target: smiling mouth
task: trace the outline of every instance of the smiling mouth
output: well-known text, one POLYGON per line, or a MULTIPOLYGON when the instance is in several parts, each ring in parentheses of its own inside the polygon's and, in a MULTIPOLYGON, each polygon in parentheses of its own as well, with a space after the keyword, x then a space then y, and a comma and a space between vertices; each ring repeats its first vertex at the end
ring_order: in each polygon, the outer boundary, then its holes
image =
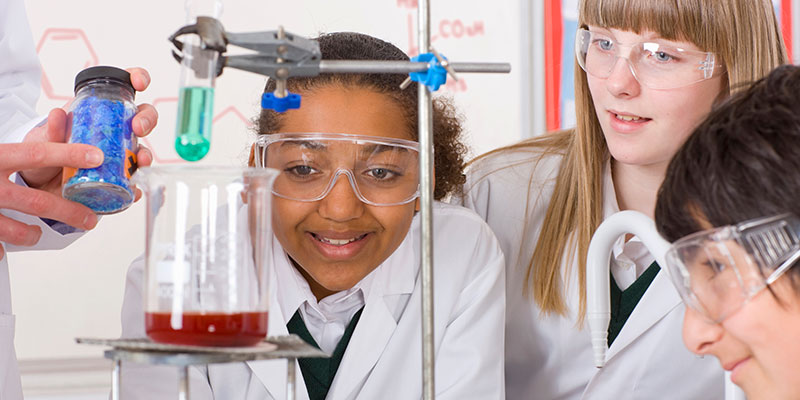
POLYGON ((336 239, 324 237, 314 233, 310 232, 311 236, 316 240, 323 243, 334 246, 344 246, 362 239, 367 236, 367 233, 354 237, 343 239, 336 239))
POLYGON ((612 111, 612 113, 617 120, 619 120, 627 122, 633 122, 648 121, 652 119, 633 115, 628 115, 613 113, 612 111))

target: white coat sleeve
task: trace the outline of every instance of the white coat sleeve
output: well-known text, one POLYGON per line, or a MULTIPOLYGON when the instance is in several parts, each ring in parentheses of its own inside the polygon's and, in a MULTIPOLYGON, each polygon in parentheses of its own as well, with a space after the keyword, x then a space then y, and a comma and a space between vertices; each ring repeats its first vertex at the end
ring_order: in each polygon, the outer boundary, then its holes
MULTIPOLYGON (((488 225, 480 221, 480 231, 475 236, 460 238, 458 249, 461 253, 457 258, 463 260, 460 271, 447 271, 456 274, 462 272, 468 276, 450 313, 450 318, 436 358, 443 361, 436 364, 436 385, 437 399, 447 400, 452 399, 504 399, 504 337, 505 315, 505 284, 504 257, 497 242, 488 225)), ((434 279, 455 279, 438 273, 434 279)))
MULTIPOLYGON (((35 117, 35 106, 40 90, 40 80, 41 72, 25 10, 23 0, 1 0, 0 5, 0 143, 16 142, 21 140, 26 123, 35 117)), ((10 287, 7 256, 3 255, 0 259, 0 399, 21 399, 23 395, 13 342, 14 338, 15 317, 11 313, 10 287)), ((44 238, 45 244, 53 243, 44 238)), ((37 122, 33 121, 28 126, 32 126, 37 122)))
POLYGON ((62 249, 83 235, 85 231, 79 230, 69 233, 62 234, 54 229, 40 218, 12 210, 2 209, 0 213, 5 216, 29 225, 39 226, 42 233, 38 242, 33 246, 18 246, 4 243, 3 245, 6 250, 10 252, 37 250, 53 250, 62 249))
POLYGON ((22 125, 36 117, 35 106, 40 93, 41 68, 35 48, 23 0, 2 0, 0 4, 0 61, 0 107, 0 142, 11 142, 5 138, 22 125))
MULTIPOLYGON (((124 399, 137 400, 173 400, 178 398, 178 367, 172 366, 142 364, 130 362, 123 362, 121 370, 121 387, 120 397, 124 399)), ((130 266, 127 273, 121 318, 122 326, 122 338, 146 338, 143 294, 144 296, 144 257, 140 256, 130 266)), ((191 400, 210 400, 214 399, 208 379, 207 368, 202 366, 189 368, 191 400)))
MULTIPOLYGON (((28 131, 44 119, 36 116, 35 107, 40 91, 41 69, 28 22, 23 0, 6 0, 0 2, 0 111, 0 143, 20 143, 28 131)), ((4 246, 9 251, 40 249, 61 249, 80 236, 82 232, 62 234, 54 230, 46 223, 39 218, 9 210, 0 210, 3 215, 27 224, 40 226, 43 235, 37 245, 32 247, 4 246)), ((17 178, 13 175, 9 178, 13 181, 17 178)))
MULTIPOLYGON (((41 230, 41 235, 38 242, 33 246, 20 246, 9 244, 3 244, 5 249, 10 252, 37 250, 56 250, 64 248, 85 234, 85 231, 70 226, 64 223, 56 221, 50 221, 49 223, 41 218, 13 210, 7 209, 0 209, 0 214, 7 217, 21 222, 30 225, 38 226, 41 230)), ((19 185, 25 186, 24 182, 21 178, 17 178, 15 173, 9 177, 19 185)))

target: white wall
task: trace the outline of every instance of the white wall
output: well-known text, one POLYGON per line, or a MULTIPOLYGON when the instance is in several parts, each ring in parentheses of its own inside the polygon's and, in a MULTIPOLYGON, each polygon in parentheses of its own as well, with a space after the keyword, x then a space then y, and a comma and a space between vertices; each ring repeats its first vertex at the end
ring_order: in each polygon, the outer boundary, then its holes
MULTIPOLYGON (((122 214, 104 217, 98 227, 66 250, 11 254, 12 295, 17 320, 16 349, 24 369, 26 396, 58 393, 59 382, 77 379, 44 379, 42 374, 65 370, 87 358, 93 375, 86 378, 87 386, 96 386, 96 373, 104 368, 101 348, 74 345, 74 337, 119 337, 119 316, 127 264, 143 251, 144 234, 142 201, 122 214)), ((170 55, 170 44, 165 39, 184 22, 183 0, 70 0, 26 0, 30 23, 44 68, 44 86, 38 109, 42 113, 62 105, 71 96, 74 77, 79 70, 92 65, 139 66, 147 68, 154 78, 150 89, 137 95, 137 102, 154 103, 160 114, 160 123, 145 144, 154 149, 158 162, 175 162, 179 160, 173 149, 178 67, 170 55)), ((433 0, 432 11, 433 46, 454 61, 499 61, 512 63, 515 72, 509 75, 461 75, 462 83, 448 87, 443 93, 454 96, 466 118, 467 136, 476 154, 513 141, 529 130, 528 113, 520 111, 530 104, 520 74, 521 50, 528 47, 519 38, 528 29, 522 22, 535 6, 525 0, 486 2, 455 0, 433 0)), ((289 2, 246 0, 226 0, 222 20, 227 30, 234 32, 273 30, 282 24, 287 30, 305 36, 340 30, 361 31, 389 40, 406 51, 417 42, 414 37, 416 13, 412 0, 297 0, 289 2)), ((258 112, 258 103, 265 78, 236 70, 226 70, 217 82, 212 148, 203 164, 241 164, 249 141, 247 120, 258 112)))

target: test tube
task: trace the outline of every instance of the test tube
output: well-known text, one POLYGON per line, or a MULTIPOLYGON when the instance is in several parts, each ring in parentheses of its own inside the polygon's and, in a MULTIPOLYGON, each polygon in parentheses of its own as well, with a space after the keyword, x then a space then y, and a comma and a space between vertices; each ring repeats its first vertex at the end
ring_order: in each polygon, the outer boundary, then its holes
MULTIPOLYGON (((175 148, 180 157, 188 161, 199 161, 209 152, 213 114, 214 87, 218 57, 217 51, 204 49, 198 35, 188 35, 183 45, 183 59, 181 63, 181 69, 176 130, 175 148)), ((222 12, 222 0, 186 0, 185 5, 187 18, 186 25, 195 24, 198 16, 205 16, 219 19, 222 12)))

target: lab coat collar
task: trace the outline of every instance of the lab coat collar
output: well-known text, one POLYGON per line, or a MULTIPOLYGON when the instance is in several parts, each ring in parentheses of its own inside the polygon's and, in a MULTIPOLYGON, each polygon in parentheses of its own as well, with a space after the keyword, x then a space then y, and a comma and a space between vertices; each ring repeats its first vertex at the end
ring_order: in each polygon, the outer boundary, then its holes
MULTIPOLYGON (((270 285, 276 295, 274 299, 280 299, 280 301, 272 302, 270 311, 273 312, 279 308, 282 316, 288 316, 289 319, 294 313, 307 299, 305 291, 311 292, 308 284, 296 270, 277 239, 273 235, 272 250, 273 281, 270 285)), ((269 329, 275 327, 270 320, 269 329)), ((285 328, 286 321, 280 324, 285 328)), ((271 331, 269 335, 274 335, 271 331)))
MULTIPOLYGON (((284 316, 293 316, 296 311, 306 303, 320 314, 324 314, 308 283, 282 249, 278 241, 274 238, 273 247, 276 254, 273 265, 278 293, 278 298, 282 300, 278 304, 284 316)), ((360 300, 355 302, 353 313, 363 307, 373 281, 375 270, 348 290, 336 293, 322 300, 330 304, 345 301, 353 296, 360 296, 360 300)))
MULTIPOLYGON (((606 359, 608 363, 618 353, 634 341, 681 303, 680 297, 662 268, 658 273, 646 291, 622 328, 619 334, 608 351, 606 359)), ((603 196, 603 219, 607 218, 620 210, 617 200, 610 167, 610 161, 605 166, 603 196)), ((624 241, 624 236, 619 238, 614 247, 621 252, 624 241)))
MULTIPOLYGON (((288 257, 275 236, 271 244, 271 256, 272 274, 270 284, 270 306, 268 318, 268 336, 285 336, 289 334, 286 324, 296 310, 305 299, 299 291, 288 290, 287 285, 279 285, 278 281, 285 282, 295 278, 291 275, 293 267, 288 257), (284 300, 279 303, 278 298, 284 300)), ((272 398, 279 399, 287 398, 286 388, 287 380, 287 363, 282 360, 272 360, 268 361, 246 361, 255 376, 262 382, 272 398)), ((295 362, 296 374, 296 392, 299 398, 308 398, 307 392, 299 367, 295 362)))
POLYGON ((386 296, 407 294, 411 294, 414 289, 420 261, 419 254, 419 217, 417 214, 414 219, 404 240, 391 256, 374 271, 376 277, 373 287, 381 293, 381 296, 386 296))
MULTIPOLYGON (((360 386, 378 361, 396 328, 397 322, 390 308, 396 308, 397 299, 407 300, 414 289, 419 268, 418 237, 419 217, 415 216, 408 234, 396 251, 371 274, 373 282, 365 292, 366 304, 338 370, 328 396, 330 399, 351 398, 350 394, 360 386)), ((270 336, 279 335, 288 335, 286 324, 291 316, 286 310, 296 310, 305 300, 301 294, 276 286, 277 279, 273 279, 271 285, 272 298, 268 326, 270 336), (279 300, 287 302, 285 307, 279 300)), ((283 362, 246 362, 255 375, 265 386, 273 398, 286 398, 286 368, 283 362)), ((276 274, 287 272, 277 266, 283 264, 293 268, 276 238, 273 242, 273 260, 276 274)), ((299 367, 296 374, 298 398, 307 398, 307 391, 299 367)))
MULTIPOLYGON (((261 381, 273 399, 283 399, 288 398, 286 390, 287 378, 287 362, 284 360, 271 360, 267 361, 247 361, 246 363, 250 368, 257 379, 261 381)), ((268 336, 285 336, 289 334, 286 325, 286 319, 280 307, 271 307, 268 318, 268 336)), ((295 366, 288 366, 295 369, 296 376, 295 386, 297 398, 308 398, 307 392, 302 374, 299 369, 299 365, 295 362, 295 366)), ((274 305, 278 295, 274 289, 276 286, 270 285, 273 290, 270 295, 272 298, 271 304, 274 305)))

